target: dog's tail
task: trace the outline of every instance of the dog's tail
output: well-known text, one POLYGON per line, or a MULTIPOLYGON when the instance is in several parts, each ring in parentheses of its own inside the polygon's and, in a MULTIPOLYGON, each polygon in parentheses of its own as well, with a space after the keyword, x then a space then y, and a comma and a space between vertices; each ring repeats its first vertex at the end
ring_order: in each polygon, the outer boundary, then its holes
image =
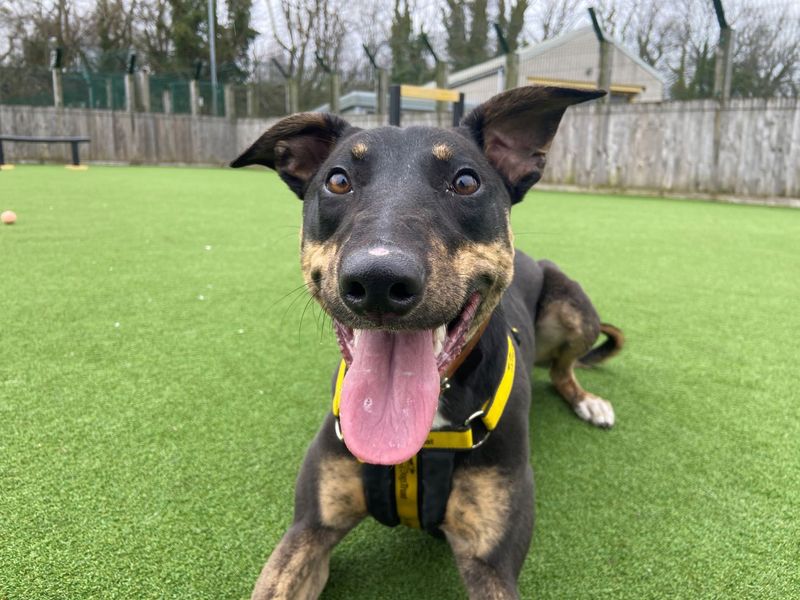
POLYGON ((583 367, 591 367, 607 360, 619 353, 624 345, 625 339, 623 332, 618 328, 610 324, 605 323, 601 323, 600 328, 601 333, 605 335, 606 339, 599 345, 592 349, 586 354, 578 360, 578 366, 583 367))

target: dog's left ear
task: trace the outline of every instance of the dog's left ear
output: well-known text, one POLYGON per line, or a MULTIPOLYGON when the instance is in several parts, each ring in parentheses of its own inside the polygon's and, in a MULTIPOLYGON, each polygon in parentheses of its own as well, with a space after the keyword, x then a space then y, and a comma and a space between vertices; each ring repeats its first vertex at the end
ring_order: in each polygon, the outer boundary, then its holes
POLYGON ((346 121, 334 115, 322 113, 300 113, 284 118, 267 131, 237 158, 229 164, 235 168, 258 164, 274 169, 298 197, 303 198, 308 183, 328 156, 338 141, 345 135, 360 130, 353 127, 346 121))
POLYGON ((513 203, 519 202, 527 191, 541 178, 546 161, 546 156, 563 114, 569 106, 601 97, 607 93, 601 90, 583 90, 546 86, 525 86, 499 94, 479 106, 463 119, 461 125, 467 128, 493 167, 501 174, 508 188, 513 203))

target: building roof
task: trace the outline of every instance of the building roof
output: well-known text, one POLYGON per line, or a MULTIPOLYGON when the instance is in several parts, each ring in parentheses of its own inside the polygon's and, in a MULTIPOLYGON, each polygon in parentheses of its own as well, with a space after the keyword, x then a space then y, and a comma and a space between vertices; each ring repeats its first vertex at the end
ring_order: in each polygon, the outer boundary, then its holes
MULTIPOLYGON (((520 63, 558 48, 584 35, 590 30, 594 36, 591 26, 585 26, 565 33, 540 43, 528 45, 516 50, 520 63)), ((482 78, 495 72, 506 65, 504 56, 499 56, 448 75, 448 86, 454 87, 482 78)), ((606 39, 629 58, 659 80, 664 81, 661 74, 625 47, 621 42, 606 34, 606 39)))
MULTIPOLYGON (((591 25, 575 29, 540 43, 528 45, 516 50, 520 63, 557 49, 589 33, 595 36, 591 25)), ((502 55, 448 75, 448 87, 455 88, 496 74, 499 69, 505 67, 506 57, 502 55)), ((350 92, 340 97, 340 109, 342 113, 355 112, 374 112, 376 105, 376 94, 372 91, 358 90, 350 92)), ((605 34, 607 40, 628 58, 655 78, 664 82, 662 75, 613 37, 605 34)), ((411 98, 403 98, 402 103, 403 111, 423 111, 427 112, 435 110, 435 102, 411 98)), ((330 104, 326 103, 312 110, 317 111, 328 111, 330 104)), ((425 87, 435 87, 435 82, 428 82, 425 87)), ((467 102, 465 109, 470 108, 476 104, 467 102)), ((621 90, 626 93, 633 93, 638 90, 621 90)))

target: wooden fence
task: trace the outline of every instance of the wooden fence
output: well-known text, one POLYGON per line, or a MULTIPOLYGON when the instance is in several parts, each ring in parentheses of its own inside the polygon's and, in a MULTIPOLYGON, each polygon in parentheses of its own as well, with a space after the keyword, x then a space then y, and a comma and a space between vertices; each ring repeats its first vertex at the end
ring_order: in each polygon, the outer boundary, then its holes
POLYGON ((800 102, 795 99, 772 99, 768 100, 737 100, 722 108, 714 101, 674 102, 587 107, 570 110, 562 123, 549 156, 545 179, 549 182, 587 187, 605 187, 666 193, 701 193, 753 197, 800 198, 800 102))
MULTIPOLYGON (((721 109, 715 101, 706 101, 576 107, 567 112, 549 156, 545 182, 591 188, 631 189, 659 193, 697 193, 782 198, 800 198, 800 101, 774 99, 770 100, 738 100, 721 109)), ((276 120, 221 118, 95 110, 0 106, 0 133, 23 135, 83 135, 93 141, 81 151, 82 161, 134 164, 226 164, 276 120)), ((6 147, 7 162, 68 161, 67 147, 9 143, 6 147)), ((404 124, 435 125, 436 114, 404 115, 404 124)), ((383 123, 376 115, 346 117, 355 125, 372 128, 383 123)))

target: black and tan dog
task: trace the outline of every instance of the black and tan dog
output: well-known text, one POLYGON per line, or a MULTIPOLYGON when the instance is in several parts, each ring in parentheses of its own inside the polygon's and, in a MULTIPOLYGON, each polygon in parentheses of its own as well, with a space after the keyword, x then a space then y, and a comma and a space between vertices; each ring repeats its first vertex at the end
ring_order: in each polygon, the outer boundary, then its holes
POLYGON ((578 361, 592 365, 620 349, 623 335, 614 327, 603 325, 584 291, 549 261, 535 261, 514 249, 508 213, 542 175, 546 154, 565 110, 571 105, 599 97, 602 92, 526 86, 497 96, 472 111, 457 129, 387 127, 363 131, 332 115, 302 113, 281 120, 231 164, 235 167, 258 164, 273 168, 303 201, 302 270, 309 290, 333 320, 343 359, 334 383, 334 407, 309 449, 297 482, 294 522, 268 560, 256 584, 252 598, 316 598, 326 583, 331 549, 369 513, 385 524, 407 523, 447 537, 471 598, 517 598, 517 578, 529 546, 533 523, 533 475, 529 460, 530 371, 535 361, 549 365, 552 383, 581 419, 602 427, 613 426, 614 414, 610 403, 581 389, 572 370, 578 361), (609 339, 591 350, 601 330, 609 339))

